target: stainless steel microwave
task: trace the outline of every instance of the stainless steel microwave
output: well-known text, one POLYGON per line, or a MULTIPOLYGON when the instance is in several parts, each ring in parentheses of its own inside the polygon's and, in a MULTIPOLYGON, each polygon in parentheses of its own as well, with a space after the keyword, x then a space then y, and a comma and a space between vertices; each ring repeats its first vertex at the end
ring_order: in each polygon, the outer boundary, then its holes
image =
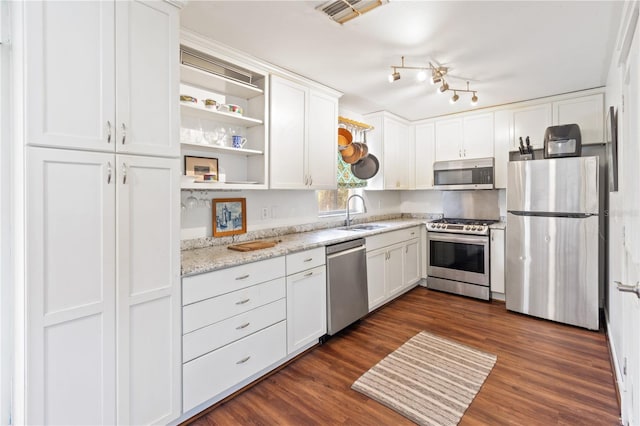
POLYGON ((471 159, 447 161, 434 162, 434 189, 447 190, 489 189, 494 189, 494 158, 483 158, 479 159, 471 159))

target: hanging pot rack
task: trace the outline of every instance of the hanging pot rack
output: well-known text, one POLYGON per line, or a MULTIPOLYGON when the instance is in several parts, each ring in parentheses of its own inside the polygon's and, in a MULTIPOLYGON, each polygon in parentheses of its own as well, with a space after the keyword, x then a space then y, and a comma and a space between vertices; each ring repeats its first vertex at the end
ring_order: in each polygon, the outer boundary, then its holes
POLYGON ((344 124, 357 127, 360 130, 369 131, 374 129, 374 126, 369 125, 365 123, 359 122, 345 117, 339 116, 338 121, 340 124, 344 124))

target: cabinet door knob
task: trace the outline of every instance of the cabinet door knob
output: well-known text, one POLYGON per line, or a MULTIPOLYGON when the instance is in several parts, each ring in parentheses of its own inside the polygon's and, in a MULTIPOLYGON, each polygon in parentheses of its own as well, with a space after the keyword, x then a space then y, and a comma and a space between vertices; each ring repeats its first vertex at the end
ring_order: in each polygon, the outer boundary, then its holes
POLYGON ((313 260, 313 258, 312 257, 304 259, 304 262, 309 262, 313 260))
POLYGON ((125 124, 123 122, 122 124, 122 143, 124 146, 126 139, 126 133, 127 129, 125 124))
POLYGON ((242 280, 247 279, 250 275, 251 274, 246 274, 235 278, 235 280, 242 280))
POLYGON ((111 183, 112 173, 112 169, 111 162, 108 162, 107 165, 107 173, 108 171, 107 180, 107 184, 109 184, 111 183))
POLYGON ((313 275, 313 272, 309 272, 307 273, 303 276, 308 277, 313 275))
POLYGON ((107 143, 109 143, 111 142, 112 134, 111 123, 108 119, 107 122, 107 143))
POLYGON ((640 298, 640 282, 638 283, 634 286, 629 285, 625 285, 618 281, 613 281, 616 285, 618 290, 622 292, 628 292, 635 293, 638 298, 640 298))
POLYGON ((248 303, 250 300, 250 298, 248 298, 235 302, 236 305, 242 305, 248 303))
POLYGON ((312 177, 313 176, 309 176, 309 186, 312 186, 312 181, 313 183, 312 177))

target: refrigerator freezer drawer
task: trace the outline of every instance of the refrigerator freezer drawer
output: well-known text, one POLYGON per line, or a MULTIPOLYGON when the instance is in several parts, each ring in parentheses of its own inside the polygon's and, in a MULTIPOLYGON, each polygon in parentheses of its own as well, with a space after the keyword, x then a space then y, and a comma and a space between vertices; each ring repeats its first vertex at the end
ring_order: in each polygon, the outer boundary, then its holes
POLYGON ((599 206, 598 157, 575 157, 528 161, 511 161, 508 166, 507 211, 513 211, 598 214, 599 206))
POLYGON ((598 216, 579 218, 528 216, 519 216, 509 213, 507 217, 507 236, 506 307, 510 310, 594 330, 598 330, 598 216))

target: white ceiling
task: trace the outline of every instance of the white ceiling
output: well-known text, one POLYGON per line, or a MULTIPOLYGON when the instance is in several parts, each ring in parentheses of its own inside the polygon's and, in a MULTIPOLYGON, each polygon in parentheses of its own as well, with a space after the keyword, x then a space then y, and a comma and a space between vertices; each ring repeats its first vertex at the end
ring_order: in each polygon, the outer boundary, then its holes
POLYGON ((341 107, 359 113, 386 110, 411 120, 470 110, 469 95, 463 94, 455 105, 448 103, 452 93, 436 94, 436 86, 415 81, 416 71, 401 71, 402 78, 393 84, 386 80, 392 65, 400 65, 400 57, 404 55, 406 65, 424 66, 430 59, 450 68, 449 83, 453 87, 465 87, 468 79, 473 90, 477 90, 480 101, 476 109, 605 85, 623 2, 618 1, 393 1, 340 26, 315 8, 324 1, 194 1, 187 4, 181 15, 181 26, 343 92, 341 107))

